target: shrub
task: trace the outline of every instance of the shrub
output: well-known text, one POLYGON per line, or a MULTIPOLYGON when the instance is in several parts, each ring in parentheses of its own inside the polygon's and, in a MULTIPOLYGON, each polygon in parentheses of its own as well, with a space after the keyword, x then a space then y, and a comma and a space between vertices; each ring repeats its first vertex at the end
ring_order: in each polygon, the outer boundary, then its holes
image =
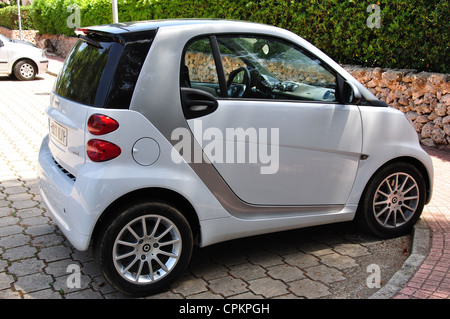
MULTIPOLYGON (((0 9, 0 25, 7 28, 17 30, 19 29, 18 16, 18 10, 17 6, 8 6, 0 9)), ((29 12, 29 7, 21 7, 21 25, 23 30, 29 29, 33 29, 33 25, 29 12)))

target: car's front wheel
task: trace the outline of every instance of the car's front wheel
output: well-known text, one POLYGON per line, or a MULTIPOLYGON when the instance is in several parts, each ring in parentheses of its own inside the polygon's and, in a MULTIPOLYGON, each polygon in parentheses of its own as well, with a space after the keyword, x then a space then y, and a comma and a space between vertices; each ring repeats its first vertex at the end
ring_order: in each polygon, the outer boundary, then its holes
POLYGON ((418 169, 409 163, 393 163, 381 169, 372 179, 367 186, 360 203, 357 220, 364 229, 380 237, 389 238, 401 236, 409 232, 421 215, 424 205, 426 193, 426 188, 424 178, 418 169))
POLYGON ((15 77, 20 80, 25 81, 31 80, 35 79, 37 72, 36 66, 30 61, 26 60, 22 60, 18 62, 17 62, 13 70, 15 77))
POLYGON ((105 228, 100 235, 94 249, 96 257, 104 276, 111 285, 123 293, 136 296, 143 296, 155 293, 164 289, 178 277, 189 263, 193 245, 193 236, 188 222, 177 208, 165 203, 153 202, 141 202, 121 211, 105 228))

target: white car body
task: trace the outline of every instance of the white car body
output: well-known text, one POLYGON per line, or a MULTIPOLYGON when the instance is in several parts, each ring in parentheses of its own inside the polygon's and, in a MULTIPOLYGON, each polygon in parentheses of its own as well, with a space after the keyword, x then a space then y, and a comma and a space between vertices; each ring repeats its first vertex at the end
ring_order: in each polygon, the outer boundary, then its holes
POLYGON ((11 75, 14 71, 14 66, 20 61, 32 61, 36 68, 36 75, 46 73, 48 66, 48 59, 47 59, 44 51, 38 48, 32 44, 22 41, 16 40, 12 40, 0 35, 0 74, 6 74, 11 75))
POLYGON ((206 20, 208 21, 165 21, 105 26, 84 30, 85 35, 90 29, 122 35, 128 31, 157 30, 135 86, 129 109, 118 109, 94 107, 71 101, 53 92, 47 112, 54 133, 44 138, 39 155, 39 185, 42 197, 55 221, 74 247, 80 250, 86 250, 113 205, 152 195, 180 201, 189 209, 189 220, 197 224, 198 245, 202 247, 235 238, 316 225, 354 220, 365 187, 380 168, 392 162, 403 161, 413 164, 423 174, 427 188, 425 202, 430 201, 433 181, 432 160, 420 147, 416 133, 404 115, 391 107, 382 106, 373 95, 340 66, 319 50, 293 33, 277 28, 251 23, 206 20), (366 103, 352 104, 294 101, 285 102, 266 100, 218 99, 217 110, 199 119, 186 119, 181 111, 179 71, 186 44, 197 36, 228 34, 264 35, 282 39, 314 55, 360 92, 366 103), (257 128, 279 128, 279 138, 276 144, 279 154, 279 164, 274 174, 260 174, 261 168, 268 167, 267 162, 234 164, 212 163, 192 164, 173 149, 178 141, 173 141, 173 130, 181 127, 192 131, 193 138, 201 145, 202 134, 209 128, 216 128, 224 132, 231 127, 250 127, 257 128), (101 138, 120 146, 120 156, 109 161, 93 162, 86 154, 86 143, 95 137, 87 129, 87 121, 93 114, 104 114, 120 123, 119 128, 101 138))

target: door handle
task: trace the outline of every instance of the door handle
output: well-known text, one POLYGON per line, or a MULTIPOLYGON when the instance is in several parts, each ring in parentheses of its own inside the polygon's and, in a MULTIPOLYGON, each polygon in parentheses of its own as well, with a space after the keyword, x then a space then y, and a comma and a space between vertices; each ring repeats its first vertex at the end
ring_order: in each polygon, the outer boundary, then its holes
POLYGON ((216 110, 218 106, 218 102, 216 98, 211 94, 207 92, 197 89, 181 87, 181 98, 183 111, 186 119, 191 119, 201 117, 212 113, 216 110))

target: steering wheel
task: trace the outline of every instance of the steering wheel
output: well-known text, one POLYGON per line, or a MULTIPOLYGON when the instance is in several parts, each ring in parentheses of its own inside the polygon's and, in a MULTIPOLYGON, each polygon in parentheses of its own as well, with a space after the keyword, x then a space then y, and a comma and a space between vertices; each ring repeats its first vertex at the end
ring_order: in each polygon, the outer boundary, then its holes
POLYGON ((237 69, 232 71, 229 76, 227 83, 227 89, 229 98, 230 97, 242 97, 247 93, 250 91, 251 79, 251 75, 249 70, 245 67, 240 67, 237 69), (236 85, 232 86, 233 81, 240 72, 244 72, 244 82, 241 84, 236 85))

